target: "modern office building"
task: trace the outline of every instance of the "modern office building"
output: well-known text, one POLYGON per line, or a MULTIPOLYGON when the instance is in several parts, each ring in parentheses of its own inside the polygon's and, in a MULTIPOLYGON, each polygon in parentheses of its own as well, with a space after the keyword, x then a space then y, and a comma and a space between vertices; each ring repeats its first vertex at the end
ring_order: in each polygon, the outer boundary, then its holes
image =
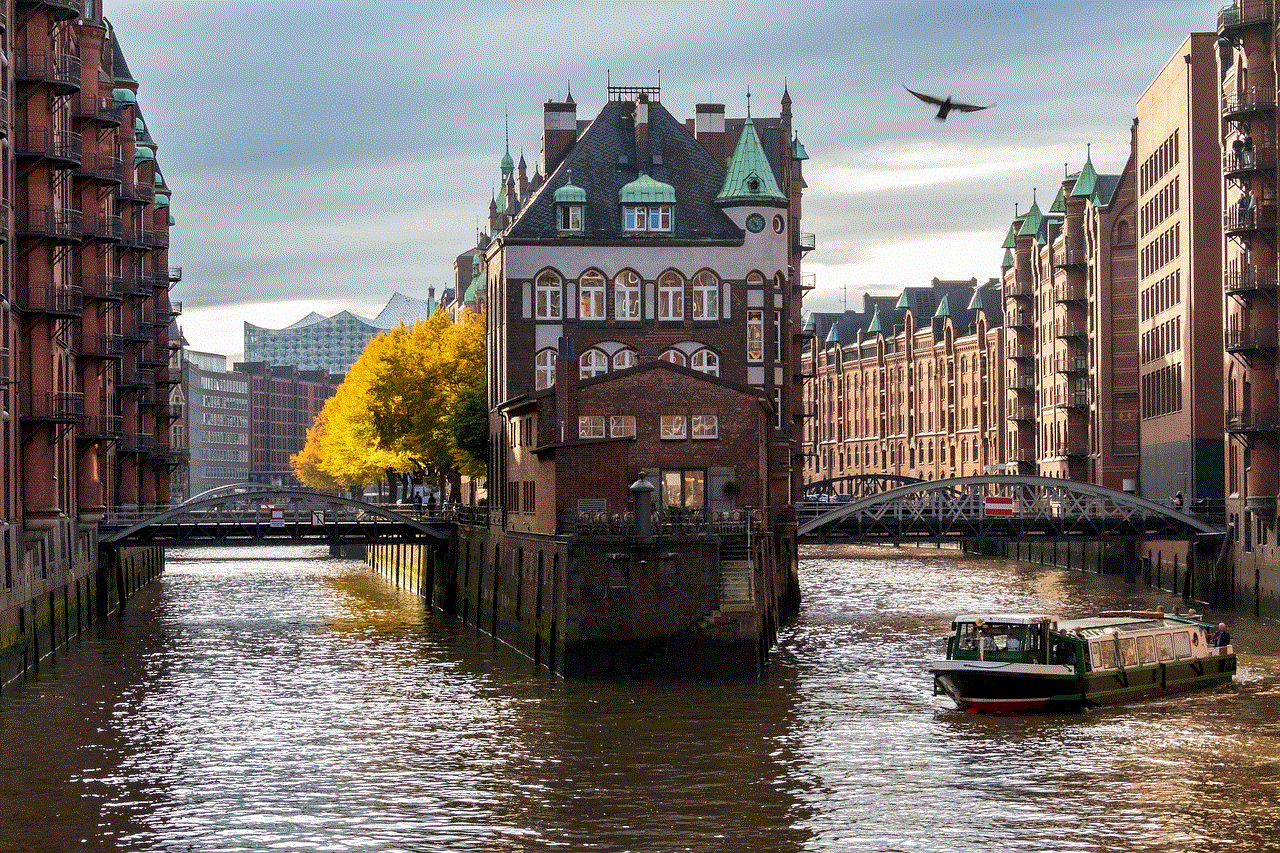
POLYGON ((167 503, 171 464, 169 391, 179 378, 169 372, 171 321, 180 308, 168 295, 180 272, 168 266, 170 191, 158 166, 157 147, 139 108, 138 87, 101 4, 74 0, 0 3, 0 87, 1 182, 6 189, 0 208, 0 366, 4 381, 0 446, 4 486, 0 496, 4 573, 0 591, 0 683, 10 679, 85 626, 103 604, 131 586, 123 553, 117 566, 98 566, 97 523, 111 506, 167 503))
MULTIPOLYGON (((805 319, 804 385, 806 418, 804 436, 806 484, 839 478, 887 474, 926 480, 1001 472, 1006 469, 1003 379, 1005 333, 998 280, 943 281, 935 278, 928 287, 905 288, 898 296, 864 296, 864 310, 811 314, 805 319)), ((854 487, 847 482, 834 485, 837 493, 854 487)))
POLYGON ((530 655, 568 674, 645 669, 756 672, 779 624, 797 603, 794 499, 801 477, 799 358, 803 256, 814 240, 800 230, 803 149, 791 128, 791 98, 784 92, 779 116, 730 118, 721 104, 700 104, 687 124, 668 113, 657 87, 608 87, 608 100, 594 119, 580 123, 573 98, 545 103, 541 165, 532 181, 506 156, 502 159, 503 203, 491 202, 490 232, 454 286, 464 293, 465 272, 483 282, 488 331, 488 380, 492 443, 488 539, 467 552, 459 609, 530 655))
POLYGON ((407 325, 429 318, 436 308, 434 287, 426 300, 395 293, 377 316, 371 319, 344 310, 327 318, 314 312, 284 329, 269 329, 244 321, 244 357, 246 362, 265 362, 273 365, 292 366, 305 371, 321 371, 327 374, 345 374, 374 337, 403 323, 407 325))

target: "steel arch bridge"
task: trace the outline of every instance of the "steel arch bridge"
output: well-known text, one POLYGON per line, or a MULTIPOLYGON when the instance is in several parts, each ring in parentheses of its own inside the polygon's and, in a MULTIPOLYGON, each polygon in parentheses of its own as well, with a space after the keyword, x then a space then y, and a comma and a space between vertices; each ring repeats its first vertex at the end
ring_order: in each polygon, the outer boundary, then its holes
POLYGON ((99 524, 100 542, 105 547, 158 544, 163 545, 327 544, 332 545, 410 542, 441 544, 451 541, 450 525, 436 525, 385 507, 310 490, 238 485, 221 489, 154 514, 122 513, 109 516, 99 524))
POLYGON ((1135 495, 1079 481, 1030 476, 987 475, 905 483, 834 506, 827 502, 807 501, 798 505, 798 535, 808 539, 890 543, 923 542, 1138 540, 1147 539, 1189 540, 1224 536, 1224 529, 1135 495))
POLYGON ((849 475, 810 482, 804 485, 805 500, 816 500, 820 502, 834 502, 847 496, 859 498, 882 492, 894 487, 923 481, 917 478, 901 475, 883 473, 885 474, 865 474, 849 475))

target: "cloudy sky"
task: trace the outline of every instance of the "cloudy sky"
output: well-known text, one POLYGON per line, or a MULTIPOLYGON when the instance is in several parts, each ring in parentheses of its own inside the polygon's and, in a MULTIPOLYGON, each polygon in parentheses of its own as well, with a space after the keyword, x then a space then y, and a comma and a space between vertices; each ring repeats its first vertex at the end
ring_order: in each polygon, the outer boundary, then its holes
POLYGON ((385 2, 193 0, 103 0, 139 86, 139 103, 159 148, 158 158, 173 193, 170 264, 185 271, 172 296, 185 305, 181 324, 192 348, 240 357, 245 319, 269 327, 284 327, 312 311, 376 314, 395 290, 422 298, 451 284, 453 258, 472 245, 497 182, 507 116, 512 154, 534 167, 539 157, 542 103, 572 92, 580 119, 593 117, 605 101, 607 85, 661 85, 663 105, 677 118, 691 118, 696 102, 724 103, 730 116, 745 115, 748 89, 754 115, 776 115, 784 84, 793 98, 793 124, 808 152, 803 230, 816 234, 817 247, 804 262, 818 284, 805 305, 818 311, 860 306, 863 292, 883 293, 941 278, 997 276, 1003 237, 1016 208, 1026 211, 1036 188, 1043 206, 1051 202, 1066 165, 1078 170, 1089 149, 1098 172, 1117 172, 1124 163, 1135 101, 1189 33, 1214 30, 1220 1, 1047 4, 1042 2, 768 3, 385 2), (938 122, 902 86, 996 107, 938 122))

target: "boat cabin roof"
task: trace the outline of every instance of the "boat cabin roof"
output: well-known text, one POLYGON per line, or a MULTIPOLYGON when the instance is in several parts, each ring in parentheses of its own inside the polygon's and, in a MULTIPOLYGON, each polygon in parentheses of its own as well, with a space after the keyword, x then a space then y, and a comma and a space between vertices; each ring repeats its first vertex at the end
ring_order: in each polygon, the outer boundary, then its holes
POLYGON ((1034 624, 1046 622, 1057 622, 1057 617, 1041 614, 1012 613, 1008 614, 964 614, 956 616, 953 621, 957 623, 975 623, 979 618, 989 623, 1008 624, 1034 624))
POLYGON ((1085 637, 1092 637, 1115 630, 1119 634, 1132 634, 1163 630, 1207 627, 1204 622, 1171 616, 1156 618, 1130 617, 1116 617, 1096 617, 1064 621, 1059 623, 1058 630, 1064 634, 1079 630, 1085 637))

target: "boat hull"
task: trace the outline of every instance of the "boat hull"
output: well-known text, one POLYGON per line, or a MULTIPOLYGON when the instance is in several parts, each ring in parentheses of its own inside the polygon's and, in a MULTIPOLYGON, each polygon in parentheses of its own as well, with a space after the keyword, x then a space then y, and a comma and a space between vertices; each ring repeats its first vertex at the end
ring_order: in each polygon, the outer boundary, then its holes
POLYGON ((1230 654, 1110 670, 1077 673, 1068 667, 1028 664, 1006 664, 998 662, 951 660, 938 663, 931 670, 935 680, 935 694, 947 694, 960 710, 978 713, 1021 713, 1038 711, 1071 710, 1087 707, 1119 704, 1165 694, 1210 688, 1230 681, 1236 672, 1236 656, 1230 654))

